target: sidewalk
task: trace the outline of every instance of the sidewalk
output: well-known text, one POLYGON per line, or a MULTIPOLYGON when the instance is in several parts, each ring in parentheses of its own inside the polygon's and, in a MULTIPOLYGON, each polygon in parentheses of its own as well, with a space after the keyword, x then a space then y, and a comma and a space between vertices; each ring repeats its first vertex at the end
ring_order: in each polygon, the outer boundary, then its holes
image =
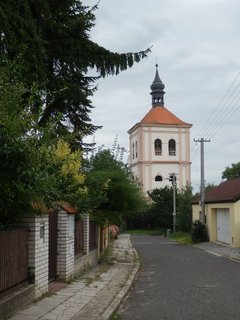
POLYGON ((118 239, 114 240, 112 252, 106 263, 98 265, 89 272, 85 273, 82 277, 50 296, 30 305, 27 309, 19 312, 8 320, 100 320, 107 320, 118 306, 128 291, 134 279, 139 267, 136 251, 132 247, 130 240, 130 236, 126 234, 121 234, 118 239))
POLYGON ((193 246, 213 254, 220 256, 224 256, 226 257, 237 261, 240 262, 240 248, 232 248, 229 246, 222 243, 214 242, 203 242, 193 245, 193 246))

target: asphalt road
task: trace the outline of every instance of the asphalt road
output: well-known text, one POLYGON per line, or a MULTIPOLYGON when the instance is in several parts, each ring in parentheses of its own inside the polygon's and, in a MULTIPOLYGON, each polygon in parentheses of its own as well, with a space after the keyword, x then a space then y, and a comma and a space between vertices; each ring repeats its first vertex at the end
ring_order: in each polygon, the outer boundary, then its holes
POLYGON ((143 261, 139 275, 134 286, 118 311, 118 314, 121 320, 201 320, 240 320, 240 263, 231 260, 227 258, 216 256, 191 246, 180 245, 165 238, 154 236, 132 236, 131 240, 143 261))

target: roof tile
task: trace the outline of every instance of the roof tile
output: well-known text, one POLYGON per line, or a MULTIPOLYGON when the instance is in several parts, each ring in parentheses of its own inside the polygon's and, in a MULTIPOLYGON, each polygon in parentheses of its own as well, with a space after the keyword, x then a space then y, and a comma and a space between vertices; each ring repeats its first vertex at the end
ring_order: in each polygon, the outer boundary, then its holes
POLYGON ((76 208, 75 208, 67 202, 61 201, 57 203, 68 213, 71 214, 77 214, 78 212, 76 208))
POLYGON ((235 202, 239 200, 240 198, 240 178, 236 178, 231 180, 227 180, 221 183, 221 184, 210 191, 206 193, 205 199, 205 203, 222 202, 235 202))
POLYGON ((166 124, 173 125, 171 124, 182 125, 189 125, 188 123, 184 122, 169 111, 169 110, 162 106, 155 106, 157 107, 153 107, 144 117, 140 122, 140 123, 147 124, 166 124))

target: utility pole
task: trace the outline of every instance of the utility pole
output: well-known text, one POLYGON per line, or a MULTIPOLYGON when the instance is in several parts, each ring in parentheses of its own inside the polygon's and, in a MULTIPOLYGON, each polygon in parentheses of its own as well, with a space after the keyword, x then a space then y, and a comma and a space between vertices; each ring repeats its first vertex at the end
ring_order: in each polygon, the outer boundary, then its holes
POLYGON ((173 232, 176 232, 176 177, 175 173, 172 173, 169 177, 169 181, 173 182, 172 183, 173 193, 173 232))
POLYGON ((200 214, 200 220, 204 225, 205 223, 205 180, 204 173, 205 175, 204 164, 204 143, 206 142, 210 142, 210 139, 206 139, 203 138, 199 139, 194 139, 194 142, 200 142, 201 160, 200 167, 201 165, 201 184, 200 195, 201 193, 200 201, 200 205, 201 209, 200 214))

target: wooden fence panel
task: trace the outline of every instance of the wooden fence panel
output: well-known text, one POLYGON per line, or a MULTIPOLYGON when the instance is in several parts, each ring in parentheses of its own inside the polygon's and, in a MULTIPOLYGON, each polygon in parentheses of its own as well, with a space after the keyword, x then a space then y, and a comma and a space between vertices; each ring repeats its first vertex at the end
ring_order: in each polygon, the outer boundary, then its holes
POLYGON ((83 255, 83 240, 84 242, 83 235, 83 221, 81 220, 77 221, 75 221, 75 242, 74 246, 75 256, 83 255))
POLYGON ((90 251, 96 249, 97 247, 97 225, 94 223, 90 221, 89 226, 89 249, 90 251))
POLYGON ((57 250, 58 230, 58 212, 56 211, 54 211, 49 213, 49 262, 48 266, 49 270, 49 280, 55 280, 57 275, 57 250))
POLYGON ((27 241, 28 233, 27 229, 16 229, 14 230, 0 231, 0 292, 19 284, 24 281, 28 279, 28 245, 27 241))

